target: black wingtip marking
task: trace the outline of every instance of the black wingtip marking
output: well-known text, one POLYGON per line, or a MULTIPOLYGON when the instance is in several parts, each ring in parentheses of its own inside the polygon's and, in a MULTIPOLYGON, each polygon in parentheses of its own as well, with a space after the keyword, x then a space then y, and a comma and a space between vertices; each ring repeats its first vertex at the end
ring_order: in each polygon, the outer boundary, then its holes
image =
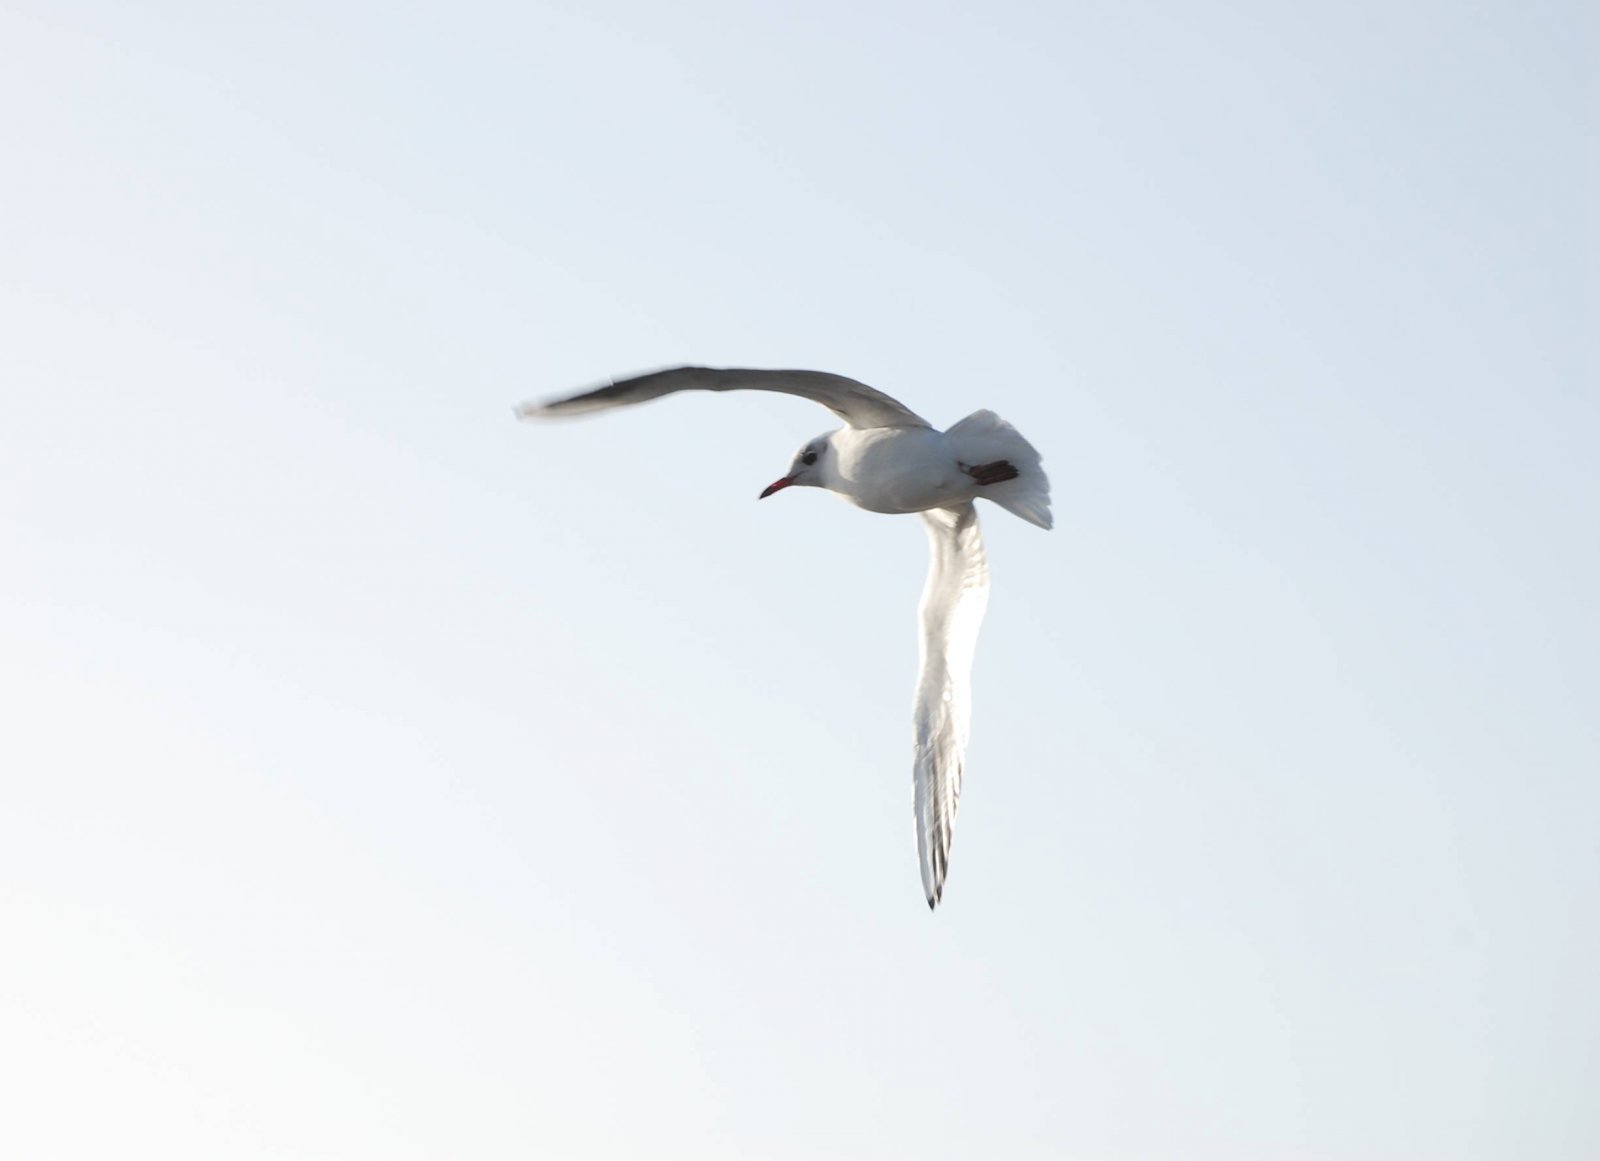
POLYGON ((1020 477, 1020 471, 1008 460, 1001 460, 979 465, 963 466, 963 470, 981 486, 1010 481, 1020 477))

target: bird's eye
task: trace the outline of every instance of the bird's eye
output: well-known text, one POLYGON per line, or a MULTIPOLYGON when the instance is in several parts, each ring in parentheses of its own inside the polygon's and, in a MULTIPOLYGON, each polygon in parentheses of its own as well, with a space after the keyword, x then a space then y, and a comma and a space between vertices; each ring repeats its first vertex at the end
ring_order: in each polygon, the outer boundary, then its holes
POLYGON ((816 452, 808 451, 801 458, 802 465, 810 466, 814 464, 818 457, 816 452))

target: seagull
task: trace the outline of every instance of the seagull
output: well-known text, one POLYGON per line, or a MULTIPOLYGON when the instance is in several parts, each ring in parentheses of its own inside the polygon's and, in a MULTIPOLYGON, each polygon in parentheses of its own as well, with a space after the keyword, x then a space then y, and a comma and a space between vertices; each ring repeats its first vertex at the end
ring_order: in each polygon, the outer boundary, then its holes
POLYGON ((835 374, 805 370, 728 369, 684 366, 619 379, 573 396, 517 406, 518 419, 533 420, 568 417, 641 403, 686 390, 759 390, 799 396, 823 405, 847 425, 810 440, 796 453, 787 473, 761 491, 761 500, 789 487, 821 487, 870 512, 921 515, 931 545, 930 567, 920 605, 920 670, 914 698, 913 802, 916 844, 923 889, 930 910, 940 902, 947 873, 969 732, 971 669, 979 627, 988 601, 989 571, 973 500, 983 498, 1046 530, 1052 526, 1048 484, 1039 453, 1008 423, 989 410, 976 411, 942 433, 892 397, 855 380, 835 374))

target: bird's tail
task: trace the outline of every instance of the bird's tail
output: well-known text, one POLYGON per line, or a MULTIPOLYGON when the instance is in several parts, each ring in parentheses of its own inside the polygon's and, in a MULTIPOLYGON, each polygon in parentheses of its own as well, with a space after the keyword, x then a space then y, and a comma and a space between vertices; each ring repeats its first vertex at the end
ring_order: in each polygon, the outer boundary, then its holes
POLYGON ((1045 529, 1052 528, 1048 479, 1042 468, 1041 456, 1015 428, 990 410, 980 410, 959 421, 946 432, 951 447, 963 464, 971 466, 993 464, 1004 460, 1017 470, 1015 478, 980 486, 977 494, 998 504, 1019 517, 1045 529))

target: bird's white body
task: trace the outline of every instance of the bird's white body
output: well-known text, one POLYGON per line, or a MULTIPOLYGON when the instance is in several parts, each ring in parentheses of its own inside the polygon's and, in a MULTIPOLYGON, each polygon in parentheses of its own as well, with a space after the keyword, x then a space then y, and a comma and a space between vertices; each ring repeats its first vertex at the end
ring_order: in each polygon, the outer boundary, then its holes
POLYGON ((967 503, 979 497, 992 500, 1040 527, 1050 528, 1048 482, 1040 468, 1038 453, 1008 424, 992 412, 980 410, 943 433, 930 427, 841 428, 818 439, 828 447, 811 472, 796 470, 794 482, 827 488, 864 510, 889 514, 910 514, 967 503), (1019 479, 982 485, 969 471, 974 465, 1007 459, 1019 469, 1019 479))
POLYGON ((907 514, 971 500, 978 490, 974 480, 960 470, 960 464, 945 434, 930 428, 842 428, 826 437, 833 454, 823 458, 818 483, 867 511, 891 514, 907 514))
POLYGON ((640 403, 684 390, 765 390, 809 398, 828 408, 849 426, 810 440, 794 457, 789 472, 760 494, 764 497, 793 486, 824 488, 871 512, 921 515, 931 545, 930 567, 920 607, 919 676, 914 700, 913 807, 918 858, 927 903, 936 906, 944 885, 963 774, 970 713, 970 677, 976 640, 988 598, 989 571, 973 500, 984 497, 1043 529, 1051 527, 1049 485, 1038 453, 1015 429, 991 411, 977 411, 941 433, 898 401, 855 380, 823 372, 680 367, 620 380, 569 398, 519 407, 520 418, 539 418, 578 414, 640 403))

